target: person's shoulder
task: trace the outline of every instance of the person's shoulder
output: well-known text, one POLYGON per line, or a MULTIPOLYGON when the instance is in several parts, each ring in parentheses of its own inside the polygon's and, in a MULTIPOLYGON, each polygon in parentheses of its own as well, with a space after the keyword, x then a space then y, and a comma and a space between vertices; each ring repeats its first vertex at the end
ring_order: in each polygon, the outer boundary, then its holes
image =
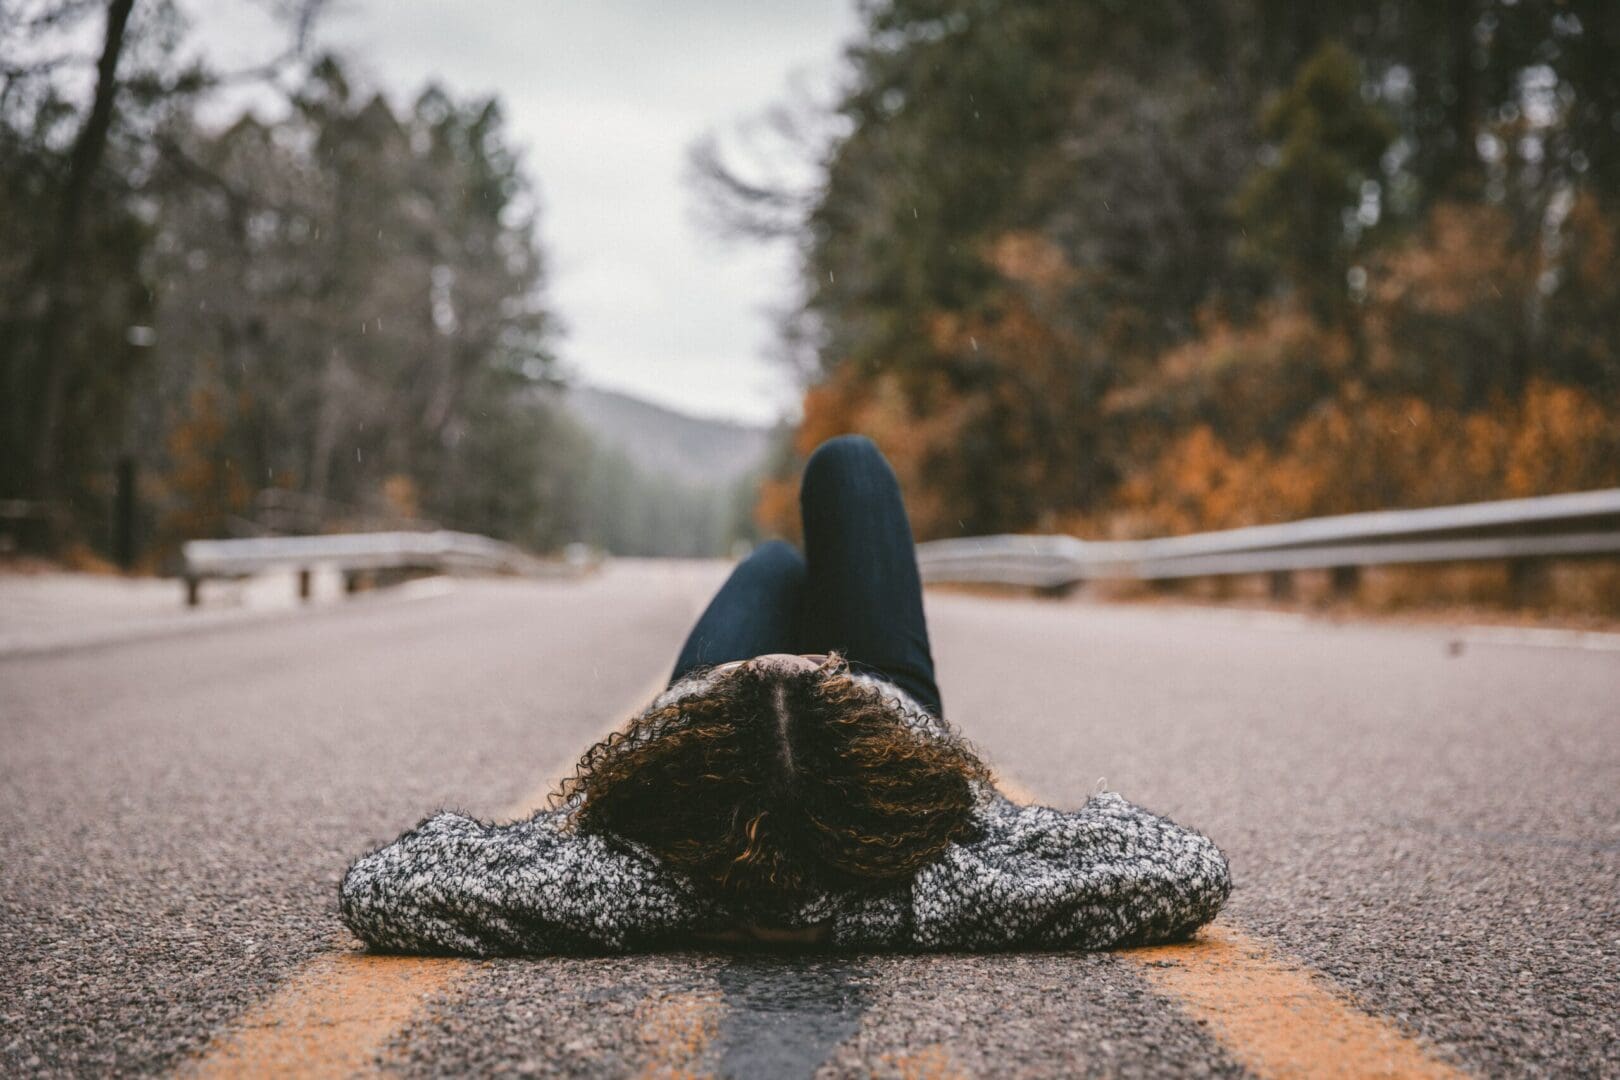
POLYGON ((1147 830, 1174 824, 1169 820, 1139 806, 1111 790, 1097 790, 1075 809, 1066 809, 1037 802, 1014 801, 992 784, 979 784, 973 815, 982 835, 1001 842, 1026 843, 1033 837, 1052 834, 1074 834, 1077 839, 1102 832, 1111 833, 1147 830))

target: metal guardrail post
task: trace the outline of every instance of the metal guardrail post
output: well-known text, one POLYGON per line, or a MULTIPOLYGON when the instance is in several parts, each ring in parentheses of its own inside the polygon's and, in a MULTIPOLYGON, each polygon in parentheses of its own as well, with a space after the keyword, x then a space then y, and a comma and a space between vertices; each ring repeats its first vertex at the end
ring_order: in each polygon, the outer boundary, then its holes
POLYGON ((115 472, 115 493, 112 518, 113 557, 122 570, 128 571, 133 568, 136 558, 136 518, 137 466, 134 458, 127 454, 119 458, 115 472))
POLYGON ((1268 590, 1272 600, 1287 600, 1292 598, 1294 594, 1294 582, 1292 573, 1285 570, 1271 571, 1268 577, 1268 590))
POLYGON ((1550 568, 1546 559, 1521 558, 1508 561, 1508 587, 1514 606, 1529 607, 1540 599, 1548 583, 1550 568))

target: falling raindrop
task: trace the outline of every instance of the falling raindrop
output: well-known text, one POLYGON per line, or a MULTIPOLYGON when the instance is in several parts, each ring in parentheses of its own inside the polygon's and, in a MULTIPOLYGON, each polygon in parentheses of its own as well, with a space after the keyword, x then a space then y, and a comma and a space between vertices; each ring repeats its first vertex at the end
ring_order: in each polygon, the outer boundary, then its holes
POLYGON ((976 337, 970 335, 970 343, 973 351, 978 352, 978 347, 976 337))
POLYGON ((828 277, 829 283, 835 283, 835 278, 833 272, 829 270, 828 273, 828 277))
POLYGON ((359 463, 362 459, 362 453, 360 447, 355 447, 356 459, 359 463))

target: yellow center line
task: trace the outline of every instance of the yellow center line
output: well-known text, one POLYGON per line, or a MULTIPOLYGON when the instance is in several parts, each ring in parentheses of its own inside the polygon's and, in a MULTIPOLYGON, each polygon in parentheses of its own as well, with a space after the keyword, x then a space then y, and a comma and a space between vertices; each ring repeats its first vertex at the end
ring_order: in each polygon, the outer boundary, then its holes
POLYGON ((474 963, 463 959, 384 956, 348 951, 322 956, 306 964, 271 997, 238 1020, 228 1034, 212 1042, 201 1056, 180 1069, 182 1075, 195 1077, 344 1076, 371 1073, 375 1054, 413 1018, 424 999, 448 988, 472 969, 474 963))
POLYGON ((680 992, 648 997, 637 1009, 638 1036, 644 1046, 645 1060, 639 1076, 659 1080, 672 1080, 712 1075, 703 1065, 709 1045, 717 1034, 725 1011, 723 998, 718 989, 680 992))
MULTIPOLYGON (((460 958, 430 958, 382 955, 361 952, 347 932, 333 941, 335 952, 316 956, 292 974, 270 997, 247 1012, 177 1071, 196 1080, 227 1077, 350 1076, 374 1073, 376 1057, 392 1037, 415 1017, 428 998, 445 992, 479 967, 479 961, 460 958)), ((526 794, 499 815, 506 820, 524 819, 543 806, 554 782, 526 794)), ((626 714, 642 706, 664 687, 660 678, 626 709, 626 714)), ((576 759, 569 757, 548 774, 560 778, 569 773, 576 759)))
POLYGON ((1212 925, 1190 943, 1134 949, 1120 954, 1140 966, 1147 979, 1161 994, 1174 999, 1192 1016, 1203 1021, 1232 1056, 1260 1076, 1461 1078, 1468 1074, 1436 1058, 1420 1040, 1403 1032, 1391 1022, 1362 1011, 1304 967, 1277 955, 1268 945, 1227 925, 1212 925))
MULTIPOLYGON (((1436 1057, 1424 1043, 1387 1020, 1365 1012, 1340 991, 1302 965, 1277 954, 1271 946, 1229 925, 1219 922, 1206 927, 1191 942, 1122 950, 1117 955, 1136 966, 1159 994, 1176 1002, 1190 1016, 1205 1023, 1212 1035, 1235 1060, 1260 1077, 1404 1077, 1460 1080, 1468 1074, 1436 1057)), ((1030 791, 1001 774, 996 784, 1014 803, 1036 802, 1030 791)))
POLYGON ((896 1075, 902 1080, 963 1080, 970 1075, 954 1061, 947 1048, 935 1042, 900 1054, 886 1054, 880 1059, 883 1073, 896 1075))

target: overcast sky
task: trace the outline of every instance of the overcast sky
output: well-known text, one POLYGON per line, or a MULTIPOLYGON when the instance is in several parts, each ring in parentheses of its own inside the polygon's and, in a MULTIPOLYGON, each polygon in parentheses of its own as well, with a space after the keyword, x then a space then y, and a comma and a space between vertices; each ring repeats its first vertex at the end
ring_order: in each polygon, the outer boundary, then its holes
MULTIPOLYGON (((785 372, 767 358, 773 335, 768 309, 794 295, 787 249, 720 243, 702 230, 685 177, 687 147, 707 129, 726 133, 785 96, 790 76, 806 78, 814 88, 834 85, 841 47, 859 26, 852 0, 706 0, 681 4, 648 0, 342 0, 322 24, 321 41, 350 53, 362 73, 403 101, 429 79, 438 79, 459 96, 495 94, 504 102, 512 141, 522 149, 542 199, 541 240, 550 263, 549 298, 568 328, 558 347, 567 368, 585 380, 707 415, 766 421, 796 407, 796 394, 785 372)), ((262 55, 268 27, 240 0, 190 0, 201 46, 223 64, 262 55)))

